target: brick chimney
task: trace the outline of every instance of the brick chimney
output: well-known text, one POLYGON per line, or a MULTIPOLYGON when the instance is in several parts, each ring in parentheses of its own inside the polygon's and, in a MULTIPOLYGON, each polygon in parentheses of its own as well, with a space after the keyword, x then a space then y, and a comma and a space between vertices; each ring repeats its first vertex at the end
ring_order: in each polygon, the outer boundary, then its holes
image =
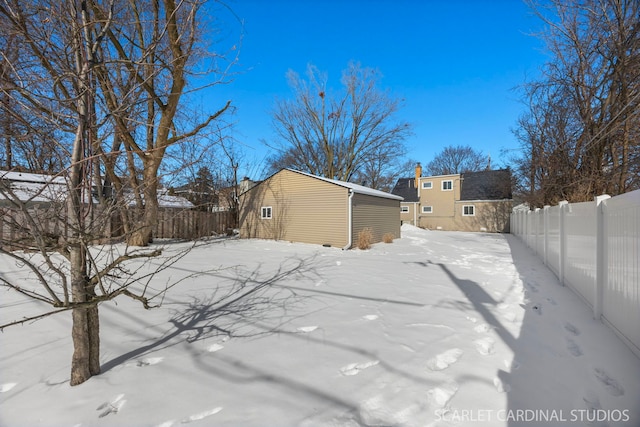
POLYGON ((415 188, 418 188, 419 186, 419 178, 421 177, 422 173, 422 168, 420 163, 418 162, 415 168, 415 188))

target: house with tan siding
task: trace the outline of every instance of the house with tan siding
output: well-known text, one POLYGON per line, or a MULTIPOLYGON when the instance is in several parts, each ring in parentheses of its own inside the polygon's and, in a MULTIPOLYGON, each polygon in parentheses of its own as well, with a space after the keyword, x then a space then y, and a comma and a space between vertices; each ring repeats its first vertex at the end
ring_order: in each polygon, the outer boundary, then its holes
POLYGON ((508 169, 483 171, 425 177, 421 176, 421 168, 418 163, 415 172, 415 176, 411 178, 400 178, 391 193, 404 197, 401 203, 401 221, 424 228, 438 230, 465 231, 509 232, 510 213, 513 205, 511 186, 511 174, 508 169))
POLYGON ((283 169, 240 195, 240 238, 250 238, 271 239, 324 245, 346 249, 353 247, 357 243, 358 233, 365 228, 370 228, 373 235, 372 243, 380 242, 386 233, 392 233, 396 238, 400 238, 400 203, 403 197, 347 182, 333 180, 290 169, 283 169))

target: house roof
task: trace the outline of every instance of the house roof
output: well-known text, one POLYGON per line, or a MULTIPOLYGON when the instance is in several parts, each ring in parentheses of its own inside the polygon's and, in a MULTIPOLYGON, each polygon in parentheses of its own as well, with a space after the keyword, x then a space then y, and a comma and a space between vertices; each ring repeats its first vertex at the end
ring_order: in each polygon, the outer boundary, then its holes
MULTIPOLYGON (((9 183, 9 189, 13 195, 8 197, 0 191, 0 200, 8 199, 14 196, 22 201, 37 202, 43 202, 62 201, 67 197, 68 191, 66 180, 63 176, 54 176, 42 174, 29 173, 9 171, 0 171, 0 180, 9 183)), ((185 198, 180 196, 171 196, 163 189, 158 189, 158 201, 159 207, 170 208, 182 208, 189 209, 195 206, 185 198)), ((133 205, 133 198, 132 196, 129 205, 133 205)))
POLYGON ((415 186, 415 178, 399 178, 394 187, 392 191, 392 194, 402 197, 404 202, 419 202, 418 192, 415 186))
POLYGON ((295 170, 291 169, 283 169, 289 171, 331 183, 335 185, 341 186, 349 189, 358 194, 370 195, 372 196, 391 199, 399 200, 403 200, 403 197, 398 195, 385 192, 360 185, 348 182, 330 179, 295 170))
POLYGON ((474 172, 467 172, 462 174, 462 180, 460 200, 499 200, 512 199, 511 178, 511 173, 509 169, 503 169, 499 170, 490 170, 474 172))
POLYGON ((5 186, 5 191, 0 191, 0 200, 5 200, 15 198, 21 201, 42 202, 62 201, 66 196, 66 182, 64 177, 32 173, 9 171, 0 171, 0 179, 5 186))

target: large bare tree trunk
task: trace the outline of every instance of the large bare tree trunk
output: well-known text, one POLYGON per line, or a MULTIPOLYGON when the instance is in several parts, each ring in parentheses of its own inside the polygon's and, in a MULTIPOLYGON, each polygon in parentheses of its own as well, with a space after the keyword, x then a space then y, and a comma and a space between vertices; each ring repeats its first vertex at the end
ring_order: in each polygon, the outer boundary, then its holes
POLYGON ((130 237, 128 243, 134 246, 146 246, 153 241, 153 229, 158 219, 158 213, 159 205, 157 196, 158 190, 157 168, 145 165, 143 182, 144 190, 144 210, 136 228, 130 237))
MULTIPOLYGON (((100 346, 99 335, 99 329, 98 308, 96 304, 87 305, 72 309, 72 339, 74 350, 72 360, 70 385, 77 385, 86 381, 92 376, 100 373, 99 350, 100 346)), ((70 249, 72 295, 74 303, 79 304, 89 302, 95 294, 86 274, 86 254, 84 248, 79 244, 70 249)))

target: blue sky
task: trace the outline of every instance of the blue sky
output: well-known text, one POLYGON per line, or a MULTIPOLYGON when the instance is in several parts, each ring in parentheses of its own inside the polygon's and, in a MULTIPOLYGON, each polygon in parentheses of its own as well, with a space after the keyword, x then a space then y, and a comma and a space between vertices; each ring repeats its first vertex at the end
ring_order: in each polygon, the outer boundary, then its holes
MULTIPOLYGON (((289 68, 303 75, 309 62, 329 74, 329 86, 339 88, 341 72, 351 60, 382 71, 381 87, 406 101, 398 116, 413 124, 414 135, 407 140, 409 158, 426 164, 444 147, 452 145, 469 145, 491 156, 493 165, 505 165, 506 159, 500 156, 503 149, 517 149, 519 145, 511 131, 524 108, 514 88, 537 75, 545 59, 541 42, 529 34, 540 29, 541 24, 521 0, 461 0, 457 1, 413 0, 315 0, 231 0, 228 5, 245 24, 237 73, 229 85, 215 87, 207 96, 207 103, 231 99, 237 110, 234 117, 236 138, 242 145, 246 160, 256 165, 262 162, 269 149, 259 141, 274 139, 269 116, 275 99, 291 97, 285 76, 289 68)), ((255 176, 257 168, 249 166, 249 173, 255 176)))

